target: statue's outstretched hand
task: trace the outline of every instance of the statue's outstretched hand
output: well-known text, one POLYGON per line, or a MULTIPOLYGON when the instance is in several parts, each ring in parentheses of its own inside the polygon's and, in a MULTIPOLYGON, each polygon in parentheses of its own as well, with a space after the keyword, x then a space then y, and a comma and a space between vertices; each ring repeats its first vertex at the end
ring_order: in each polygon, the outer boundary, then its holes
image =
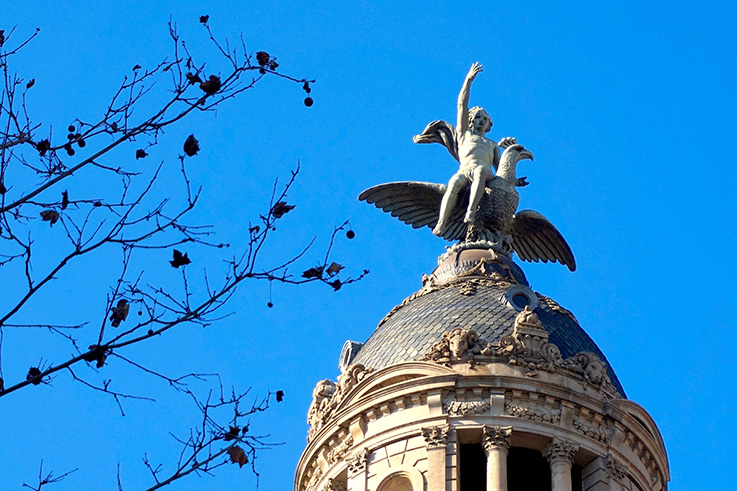
POLYGON ((526 186, 530 184, 531 183, 527 182, 527 176, 518 178, 516 183, 516 187, 522 187, 526 186))
POLYGON ((477 74, 483 71, 483 67, 480 63, 476 62, 472 65, 472 66, 466 78, 470 81, 474 80, 477 74))
POLYGON ((502 148, 505 149, 508 147, 517 143, 517 139, 514 137, 506 137, 501 139, 498 145, 502 148))

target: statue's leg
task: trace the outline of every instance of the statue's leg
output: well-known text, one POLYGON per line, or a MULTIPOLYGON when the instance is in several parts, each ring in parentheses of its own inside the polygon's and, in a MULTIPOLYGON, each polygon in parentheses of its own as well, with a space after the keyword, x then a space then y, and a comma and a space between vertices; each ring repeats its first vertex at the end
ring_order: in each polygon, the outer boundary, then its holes
POLYGON ((441 237, 447 227, 447 221, 456 203, 458 195, 463 188, 468 184, 468 180, 463 174, 455 174, 450 180, 446 191, 441 202, 438 221, 433 231, 434 234, 441 237))
POLYGON ((493 179, 493 175, 489 169, 479 166, 473 172, 473 177, 471 186, 471 190, 468 207, 464 222, 467 223, 473 223, 475 219, 475 213, 482 196, 485 191, 487 180, 493 179))

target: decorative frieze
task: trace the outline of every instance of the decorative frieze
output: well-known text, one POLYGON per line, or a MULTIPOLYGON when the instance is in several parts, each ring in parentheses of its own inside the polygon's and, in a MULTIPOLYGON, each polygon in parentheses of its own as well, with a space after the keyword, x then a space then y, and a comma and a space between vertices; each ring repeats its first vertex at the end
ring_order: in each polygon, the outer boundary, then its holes
POLYGON ((561 416, 561 409, 553 409, 524 406, 520 404, 516 404, 511 401, 507 401, 505 404, 505 412, 510 415, 515 417, 554 424, 559 423, 561 416))
POLYGON ((444 401, 443 406, 445 412, 452 416, 468 416, 486 413, 490 408, 490 401, 455 401, 444 401))
POLYGON ((344 457, 349 449, 353 446, 354 441, 352 436, 348 435, 344 440, 340 442, 337 446, 328 452, 326 456, 326 459, 329 465, 333 465, 344 457))
POLYGON ((482 444, 487 454, 492 450, 497 449, 502 449, 506 451, 510 448, 510 438, 512 430, 512 427, 504 427, 485 425, 483 428, 483 435, 482 444))
POLYGON ((578 417, 575 417, 572 422, 572 426, 580 433, 586 436, 603 443, 609 444, 611 436, 610 437, 611 429, 606 425, 602 424, 598 426, 585 421, 578 417))
POLYGON ((564 462, 572 465, 575 454, 579 450, 579 446, 570 441, 558 437, 554 437, 548 446, 545 455, 548 461, 551 465, 558 462, 564 462))

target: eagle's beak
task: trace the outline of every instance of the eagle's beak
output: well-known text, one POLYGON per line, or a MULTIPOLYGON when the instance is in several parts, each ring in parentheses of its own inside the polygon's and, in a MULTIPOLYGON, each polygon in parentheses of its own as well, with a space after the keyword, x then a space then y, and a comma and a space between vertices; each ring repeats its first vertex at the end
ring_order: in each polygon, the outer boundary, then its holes
POLYGON ((534 155, 530 151, 526 149, 522 149, 522 150, 519 155, 519 160, 527 159, 535 161, 534 160, 534 155))

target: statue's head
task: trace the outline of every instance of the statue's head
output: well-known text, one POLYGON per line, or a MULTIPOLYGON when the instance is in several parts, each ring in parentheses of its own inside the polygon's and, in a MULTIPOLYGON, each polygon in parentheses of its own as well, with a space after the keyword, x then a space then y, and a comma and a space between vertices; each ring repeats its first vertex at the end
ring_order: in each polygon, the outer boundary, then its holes
POLYGON ((482 133, 486 133, 490 130, 493 125, 493 121, 491 119, 489 115, 483 108, 477 106, 469 109, 469 120, 468 124, 471 129, 479 129, 482 133))

